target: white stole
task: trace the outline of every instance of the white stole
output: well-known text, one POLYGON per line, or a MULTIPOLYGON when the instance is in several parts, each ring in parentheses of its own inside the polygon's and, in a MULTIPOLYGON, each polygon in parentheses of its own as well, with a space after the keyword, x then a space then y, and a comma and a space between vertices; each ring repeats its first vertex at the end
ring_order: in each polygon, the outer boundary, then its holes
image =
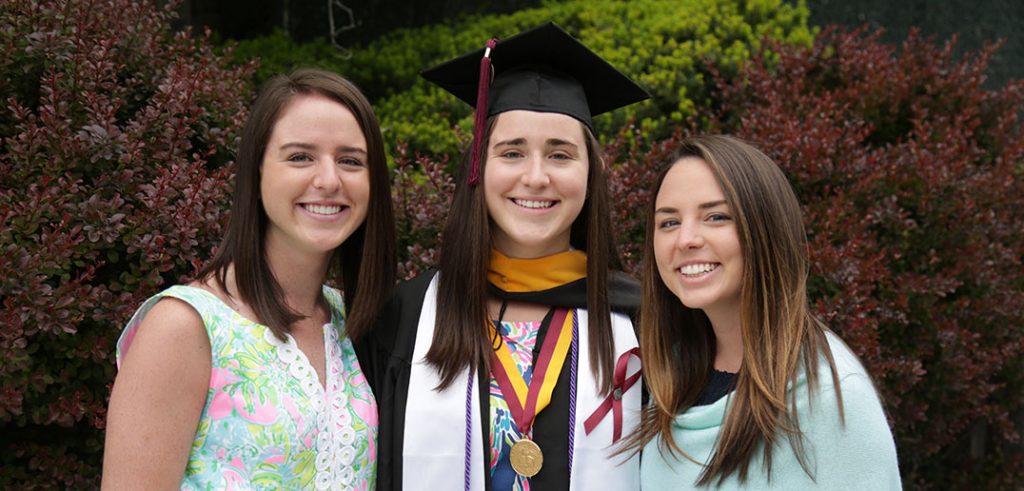
MULTIPOLYGON (((426 362, 425 358, 434 337, 438 275, 434 276, 426 292, 419 320, 411 366, 404 428, 402 480, 404 490, 463 490, 465 470, 466 396, 469 371, 459 375, 445 391, 435 391, 440 381, 437 371, 426 362)), ((605 400, 598 396, 598 388, 590 369, 586 309, 578 309, 578 368, 573 461, 570 490, 577 491, 597 489, 631 491, 639 490, 639 458, 612 457, 613 416, 610 411, 589 436, 585 433, 583 421, 605 400)), ((483 439, 481 433, 478 375, 473 375, 471 401, 471 454, 470 488, 475 491, 484 489, 485 476, 483 439)), ((629 318, 620 314, 612 314, 612 326, 616 357, 638 345, 629 318)), ((622 395, 623 409, 622 437, 628 436, 638 425, 641 399, 640 383, 622 395)), ((627 372, 628 376, 640 369, 640 361, 631 356, 627 372)))

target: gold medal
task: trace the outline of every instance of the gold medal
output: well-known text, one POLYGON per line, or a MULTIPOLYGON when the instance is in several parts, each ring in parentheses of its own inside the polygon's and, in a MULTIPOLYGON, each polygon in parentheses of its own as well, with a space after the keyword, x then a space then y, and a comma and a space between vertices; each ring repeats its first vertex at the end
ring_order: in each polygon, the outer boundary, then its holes
POLYGON ((522 438, 513 445, 509 454, 510 462, 513 469, 520 475, 526 477, 531 477, 537 474, 543 466, 543 455, 539 446, 534 442, 526 438, 522 438))

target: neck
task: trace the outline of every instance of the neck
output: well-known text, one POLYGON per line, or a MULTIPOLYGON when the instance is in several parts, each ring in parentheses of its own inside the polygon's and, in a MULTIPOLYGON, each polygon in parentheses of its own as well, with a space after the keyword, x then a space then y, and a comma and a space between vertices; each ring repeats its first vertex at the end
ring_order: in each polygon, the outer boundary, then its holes
POLYGON ((510 258, 519 259, 533 259, 542 258, 571 250, 568 231, 564 237, 551 243, 535 245, 520 244, 500 234, 493 239, 493 249, 510 258))
POLYGON ((312 315, 323 302, 322 285, 325 279, 329 266, 330 255, 326 254, 316 257, 294 251, 287 250, 267 244, 266 255, 268 264, 283 293, 288 306, 298 313, 305 315, 312 315))
POLYGON ((723 309, 719 311, 704 311, 710 321, 715 334, 716 348, 714 359, 714 368, 723 371, 734 373, 739 371, 743 358, 743 344, 741 326, 741 315, 739 309, 723 309))

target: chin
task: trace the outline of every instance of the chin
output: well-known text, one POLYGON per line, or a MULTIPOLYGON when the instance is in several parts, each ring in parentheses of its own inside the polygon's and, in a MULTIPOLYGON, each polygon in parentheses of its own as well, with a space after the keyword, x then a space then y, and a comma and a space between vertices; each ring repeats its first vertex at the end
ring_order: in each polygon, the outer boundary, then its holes
POLYGON ((682 305, 688 308, 702 310, 712 304, 708 299, 702 298, 692 295, 679 295, 675 295, 682 305))

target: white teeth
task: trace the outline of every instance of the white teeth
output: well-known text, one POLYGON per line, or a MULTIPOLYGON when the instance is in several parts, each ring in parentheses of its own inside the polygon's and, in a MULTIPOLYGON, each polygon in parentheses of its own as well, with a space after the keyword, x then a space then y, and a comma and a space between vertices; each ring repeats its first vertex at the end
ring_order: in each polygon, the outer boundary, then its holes
POLYGON ((340 212, 343 207, 335 205, 330 206, 310 204, 306 204, 302 206, 307 210, 311 212, 316 214, 327 215, 335 214, 340 212))
POLYGON ((528 200, 512 199, 516 204, 523 207, 535 209, 542 209, 549 208, 556 203, 553 201, 546 201, 528 200))
POLYGON ((717 266, 711 263, 705 263, 701 264, 691 264, 683 266, 678 270, 684 275, 693 276, 702 274, 714 270, 717 266))

